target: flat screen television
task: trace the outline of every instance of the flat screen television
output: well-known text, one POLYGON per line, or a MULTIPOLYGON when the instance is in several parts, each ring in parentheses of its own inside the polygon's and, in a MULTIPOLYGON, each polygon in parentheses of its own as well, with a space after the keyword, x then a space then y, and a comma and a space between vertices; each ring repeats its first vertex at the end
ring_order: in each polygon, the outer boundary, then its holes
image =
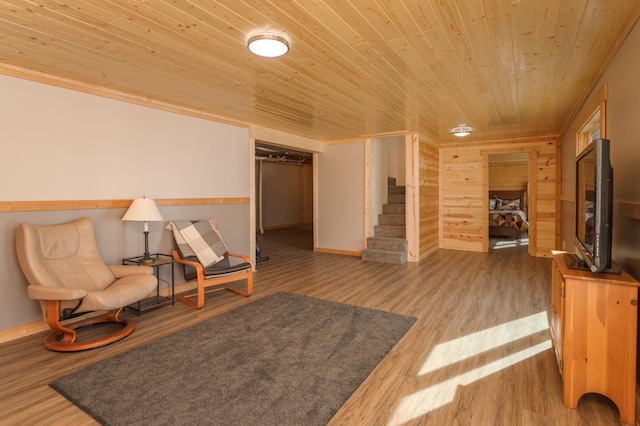
POLYGON ((619 273, 619 268, 611 260, 612 238, 613 171, 610 161, 610 141, 606 139, 595 139, 576 157, 576 205, 575 230, 576 264, 572 266, 578 269, 587 269, 593 272, 619 273))

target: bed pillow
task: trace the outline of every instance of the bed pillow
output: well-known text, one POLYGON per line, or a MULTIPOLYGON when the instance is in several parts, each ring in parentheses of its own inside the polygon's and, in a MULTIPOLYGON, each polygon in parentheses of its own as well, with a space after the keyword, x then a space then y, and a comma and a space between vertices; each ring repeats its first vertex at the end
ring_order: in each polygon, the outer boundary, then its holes
POLYGON ((521 200, 520 198, 516 198, 514 199, 502 199, 500 203, 497 207, 498 210, 520 210, 521 208, 521 200))
POLYGON ((495 210, 497 209, 498 201, 501 200, 497 197, 493 197, 495 198, 490 198, 489 203, 489 209, 491 210, 495 210))
POLYGON ((585 203, 585 212, 588 213, 593 213, 594 211, 594 202, 590 200, 586 200, 585 203))

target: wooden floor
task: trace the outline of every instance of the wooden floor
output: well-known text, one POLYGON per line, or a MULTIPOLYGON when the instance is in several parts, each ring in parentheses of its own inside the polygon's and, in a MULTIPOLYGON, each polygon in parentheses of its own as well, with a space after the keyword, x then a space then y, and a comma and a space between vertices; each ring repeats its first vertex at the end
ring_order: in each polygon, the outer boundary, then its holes
POLYGON ((338 425, 620 425, 616 407, 604 397, 589 395, 582 398, 577 411, 562 406, 561 381, 551 347, 547 321, 550 293, 550 260, 528 257, 525 245, 479 253, 439 250, 418 264, 390 265, 364 262, 354 257, 312 252, 312 239, 309 228, 268 231, 260 237, 263 254, 271 258, 257 265, 253 297, 243 298, 228 292, 218 292, 209 296, 204 309, 195 311, 180 303, 144 313, 138 318, 136 331, 124 340, 106 347, 80 353, 66 354, 50 352, 43 347, 44 333, 0 345, 0 424, 90 425, 96 422, 47 386, 55 379, 92 364, 278 291, 284 291, 418 317, 417 323, 353 394, 329 424, 338 425))

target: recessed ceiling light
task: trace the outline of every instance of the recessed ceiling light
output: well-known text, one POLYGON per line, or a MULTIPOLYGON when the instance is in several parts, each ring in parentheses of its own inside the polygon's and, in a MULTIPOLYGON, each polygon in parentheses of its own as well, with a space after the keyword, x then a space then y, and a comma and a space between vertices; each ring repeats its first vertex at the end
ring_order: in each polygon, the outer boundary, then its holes
POLYGON ((287 53, 289 49, 288 41, 284 37, 271 33, 261 33, 253 36, 248 40, 247 45, 248 49, 254 54, 265 57, 278 57, 287 53))
POLYGON ((451 129, 451 131, 454 136, 461 137, 468 136, 471 132, 473 129, 467 125, 466 124, 462 124, 458 126, 451 129))

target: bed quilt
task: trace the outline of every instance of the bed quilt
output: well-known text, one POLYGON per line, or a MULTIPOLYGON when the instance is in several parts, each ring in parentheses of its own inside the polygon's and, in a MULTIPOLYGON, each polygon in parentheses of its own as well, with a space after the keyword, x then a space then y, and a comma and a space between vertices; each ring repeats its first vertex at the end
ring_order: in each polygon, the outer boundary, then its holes
POLYGON ((523 211, 519 210, 491 210, 489 213, 489 226, 502 227, 511 227, 524 232, 524 231, 528 230, 529 224, 523 211))

